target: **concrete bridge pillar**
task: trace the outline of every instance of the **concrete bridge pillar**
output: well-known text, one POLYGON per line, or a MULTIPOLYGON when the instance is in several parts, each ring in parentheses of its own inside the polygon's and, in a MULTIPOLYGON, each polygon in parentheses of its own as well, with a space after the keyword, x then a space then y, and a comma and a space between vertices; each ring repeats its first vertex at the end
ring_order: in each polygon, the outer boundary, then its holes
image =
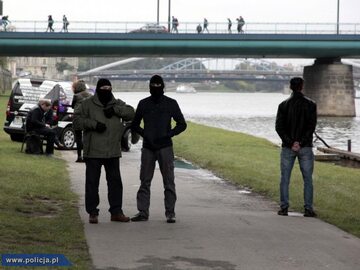
POLYGON ((354 99, 355 95, 352 66, 343 64, 341 63, 340 59, 319 58, 321 59, 316 59, 315 63, 311 66, 304 67, 303 77, 305 81, 304 92, 308 97, 312 99, 317 103, 318 115, 321 116, 349 116, 351 117, 356 116, 355 105, 354 99))

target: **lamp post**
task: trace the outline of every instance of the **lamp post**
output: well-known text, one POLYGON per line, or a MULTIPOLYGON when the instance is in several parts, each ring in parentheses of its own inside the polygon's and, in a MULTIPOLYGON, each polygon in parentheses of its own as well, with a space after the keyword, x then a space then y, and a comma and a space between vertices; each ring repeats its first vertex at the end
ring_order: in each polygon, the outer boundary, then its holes
POLYGON ((40 68, 43 76, 43 78, 45 78, 45 74, 47 70, 47 66, 46 65, 42 65, 40 68))
POLYGON ((168 31, 170 32, 171 17, 171 0, 169 0, 168 3, 168 31))
POLYGON ((159 26, 159 4, 160 0, 157 0, 157 23, 159 26))
POLYGON ((337 0, 337 35, 339 35, 339 17, 340 11, 339 13, 340 5, 340 0, 337 0))

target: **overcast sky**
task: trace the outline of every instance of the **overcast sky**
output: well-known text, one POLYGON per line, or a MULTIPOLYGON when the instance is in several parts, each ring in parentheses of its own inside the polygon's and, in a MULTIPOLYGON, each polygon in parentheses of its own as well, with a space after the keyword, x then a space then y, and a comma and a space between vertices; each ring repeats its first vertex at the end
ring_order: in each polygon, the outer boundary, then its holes
MULTIPOLYGON (((234 20, 241 15, 244 17, 247 22, 302 22, 336 22, 337 10, 337 0, 171 0, 171 13, 177 17, 180 22, 201 22, 205 16, 211 22, 224 22, 228 17, 234 20)), ((9 20, 46 20, 48 15, 52 14, 55 20, 61 20, 65 13, 70 21, 127 21, 131 22, 140 21, 148 22, 152 21, 156 21, 157 7, 157 0, 36 0, 3 0, 4 8, 4 15, 9 15, 9 20)), ((353 23, 360 23, 360 0, 340 0, 340 22, 353 23)), ((168 13, 168 0, 160 0, 160 21, 167 21, 168 13)))

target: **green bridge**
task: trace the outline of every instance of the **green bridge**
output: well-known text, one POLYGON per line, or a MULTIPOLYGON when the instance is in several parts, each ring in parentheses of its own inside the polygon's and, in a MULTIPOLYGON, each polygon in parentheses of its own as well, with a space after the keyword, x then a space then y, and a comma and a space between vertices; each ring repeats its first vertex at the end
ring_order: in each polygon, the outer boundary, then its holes
POLYGON ((355 116, 354 87, 352 66, 341 64, 341 58, 360 58, 360 35, 312 34, 242 34, 238 35, 230 34, 175 34, 164 33, 160 34, 120 33, 51 33, 29 32, 0 32, 0 56, 111 56, 128 57, 132 56, 151 57, 164 57, 168 56, 185 57, 232 57, 237 58, 241 57, 248 58, 316 58, 315 64, 304 68, 305 93, 317 102, 319 115, 332 116, 355 116))
POLYGON ((247 57, 258 58, 263 57, 274 58, 360 58, 360 35, 319 35, 303 34, 299 35, 293 34, 246 34, 240 35, 218 34, 148 34, 126 33, 50 33, 28 32, 0 32, 0 56, 128 56, 166 56, 223 57, 247 57))

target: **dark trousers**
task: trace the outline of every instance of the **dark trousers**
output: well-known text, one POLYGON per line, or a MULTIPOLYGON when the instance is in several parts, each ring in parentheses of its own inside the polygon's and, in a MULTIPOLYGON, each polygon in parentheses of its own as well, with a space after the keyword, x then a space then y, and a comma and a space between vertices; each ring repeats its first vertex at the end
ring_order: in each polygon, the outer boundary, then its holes
POLYGON ((154 151, 144 148, 142 149, 141 162, 140 176, 141 184, 137 194, 137 205, 139 212, 143 215, 147 217, 149 216, 150 198, 150 191, 151 183, 154 173, 155 168, 156 160, 158 161, 163 180, 164 192, 165 216, 175 216, 175 203, 177 199, 174 178, 174 156, 172 147, 167 147, 162 149, 154 151))
POLYGON ((75 139, 77 147, 77 152, 78 158, 81 158, 82 157, 83 141, 82 130, 75 130, 75 139))
POLYGON ((110 207, 109 211, 112 215, 117 214, 123 214, 122 207, 123 188, 122 183, 120 172, 120 162, 119 158, 85 158, 86 166, 86 177, 85 204, 87 213, 92 214, 98 215, 99 211, 98 207, 99 203, 99 185, 101 170, 103 164, 105 169, 108 189, 108 199, 110 207))
POLYGON ((46 154, 53 154, 54 152, 54 146, 56 135, 56 131, 47 127, 43 127, 43 128, 33 130, 38 134, 43 135, 44 135, 46 139, 47 143, 46 144, 46 154))

